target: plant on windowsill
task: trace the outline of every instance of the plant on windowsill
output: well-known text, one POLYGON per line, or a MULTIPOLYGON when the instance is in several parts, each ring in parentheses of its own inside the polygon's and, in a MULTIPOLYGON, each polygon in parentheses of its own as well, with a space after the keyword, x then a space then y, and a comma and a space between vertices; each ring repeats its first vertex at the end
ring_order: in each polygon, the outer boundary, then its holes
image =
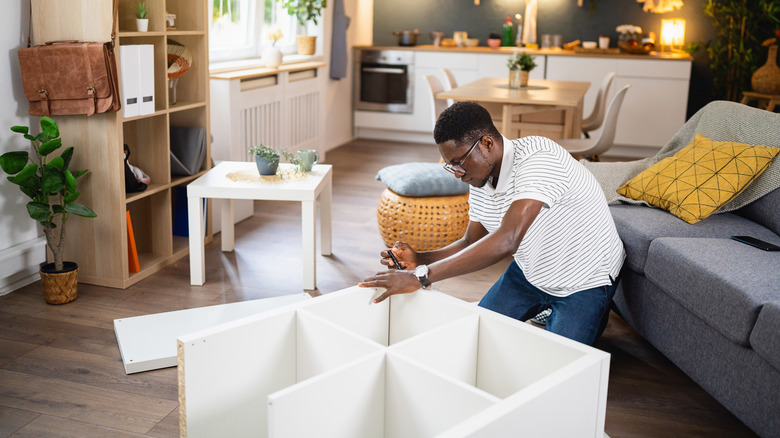
POLYGON ((253 146, 248 149, 249 153, 255 156, 256 164, 260 175, 276 175, 280 159, 280 156, 284 156, 289 162, 297 166, 300 164, 297 156, 283 149, 261 144, 257 146, 253 146))
POLYGON ((139 0, 134 7, 134 11, 136 19, 137 30, 140 32, 146 32, 148 29, 149 18, 148 20, 149 10, 144 0, 139 0))
POLYGON ((75 181, 87 171, 70 172, 69 167, 74 151, 74 147, 68 147, 57 157, 49 156, 63 145, 56 121, 48 117, 42 117, 40 121, 41 133, 36 136, 31 135, 27 126, 13 126, 11 130, 22 135, 31 142, 35 157, 30 157, 28 151, 11 151, 0 156, 0 168, 9 175, 8 180, 20 186, 21 191, 31 199, 26 206, 29 216, 42 225, 48 248, 53 256, 54 262, 42 265, 40 272, 46 302, 52 304, 63 304, 76 299, 78 276, 78 266, 73 262, 64 261, 65 241, 65 227, 70 214, 90 218, 98 216, 89 208, 76 202, 80 194, 75 181))
MULTIPOLYGON (((301 26, 306 26, 308 22, 313 22, 316 27, 317 20, 322 14, 323 9, 327 7, 327 0, 276 0, 282 3, 282 6, 286 9, 289 16, 295 17, 301 26)), ((316 36, 297 35, 298 53, 302 55, 314 55, 316 44, 316 36)))
POLYGON ((534 60, 535 57, 524 52, 518 52, 508 58, 507 62, 507 66, 509 69, 509 88, 518 88, 527 86, 530 71, 534 69, 537 65, 534 60))

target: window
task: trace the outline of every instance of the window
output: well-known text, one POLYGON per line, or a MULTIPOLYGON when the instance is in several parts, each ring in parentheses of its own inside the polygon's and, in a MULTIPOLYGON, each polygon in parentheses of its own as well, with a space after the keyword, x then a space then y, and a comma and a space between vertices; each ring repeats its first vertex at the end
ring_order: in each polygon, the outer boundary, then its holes
POLYGON ((271 41, 267 37, 268 31, 277 27, 282 30, 283 38, 275 44, 284 54, 296 53, 296 34, 305 34, 306 29, 298 24, 294 17, 290 17, 282 7, 280 2, 276 0, 210 0, 209 5, 209 15, 211 19, 209 25, 209 35, 210 61, 217 61, 235 60, 260 57, 263 49, 271 45, 271 41))

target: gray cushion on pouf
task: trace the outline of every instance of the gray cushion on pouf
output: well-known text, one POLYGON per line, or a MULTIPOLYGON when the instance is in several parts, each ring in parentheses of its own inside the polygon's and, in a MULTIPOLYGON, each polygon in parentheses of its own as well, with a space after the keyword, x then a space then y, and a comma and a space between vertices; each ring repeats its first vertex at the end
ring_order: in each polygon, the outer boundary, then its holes
POLYGON ((445 196, 461 195, 469 192, 468 185, 443 168, 441 163, 429 163, 413 162, 385 167, 378 172, 376 179, 383 182, 390 190, 401 196, 414 197, 445 196))

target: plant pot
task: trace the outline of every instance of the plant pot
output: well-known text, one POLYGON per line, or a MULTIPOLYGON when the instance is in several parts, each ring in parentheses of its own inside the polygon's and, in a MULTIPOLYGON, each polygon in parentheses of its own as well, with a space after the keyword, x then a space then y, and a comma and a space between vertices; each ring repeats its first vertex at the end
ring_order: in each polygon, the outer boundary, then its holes
POLYGON ((312 55, 315 53, 316 43, 316 36, 311 36, 297 35, 297 44, 298 54, 305 55, 312 55))
POLYGON ((264 65, 269 68, 275 68, 282 64, 283 55, 280 49, 274 46, 267 48, 263 50, 262 55, 262 60, 264 65))
POLYGON ((64 304, 75 300, 77 296, 78 274, 78 265, 74 262, 69 262, 65 261, 63 271, 55 271, 55 263, 48 263, 41 266, 40 271, 41 281, 43 289, 45 302, 49 304, 64 304))
POLYGON ((508 87, 511 89, 517 89, 528 86, 529 75, 529 71, 526 71, 518 69, 509 69, 509 82, 508 87))
POLYGON ((773 95, 780 94, 780 68, 777 64, 777 59, 778 45, 770 45, 766 64, 755 71, 751 78, 751 84, 754 91, 760 93, 773 95))
POLYGON ((136 24, 138 33, 139 32, 147 32, 148 30, 149 19, 136 19, 136 24))
POLYGON ((255 159, 259 174, 262 175, 275 175, 277 171, 278 165, 278 155, 276 161, 273 165, 270 161, 263 157, 255 155, 255 159))

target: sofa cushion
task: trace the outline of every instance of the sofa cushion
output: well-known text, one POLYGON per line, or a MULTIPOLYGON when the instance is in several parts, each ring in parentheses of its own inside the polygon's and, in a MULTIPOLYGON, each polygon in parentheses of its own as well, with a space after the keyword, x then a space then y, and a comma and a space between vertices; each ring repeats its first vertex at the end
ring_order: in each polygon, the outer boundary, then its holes
MULTIPOLYGON (((683 306, 733 342, 748 346, 751 333, 763 304, 780 299, 780 272, 780 252, 766 252, 727 238, 658 238, 651 243, 645 267, 646 277, 683 306)), ((780 237, 776 236, 771 242, 780 245, 780 237)))
POLYGON ((780 235, 780 189, 777 189, 740 209, 735 211, 735 213, 747 218, 768 228, 776 234, 780 235))
POLYGON ((780 149, 772 147, 747 145, 742 143, 714 141, 698 133, 690 144, 673 155, 656 163, 640 173, 618 189, 618 193, 629 198, 645 201, 650 204, 664 209, 687 222, 693 224, 709 216, 727 203, 738 194, 766 169, 780 149))
POLYGON ((755 351, 762 357, 774 366, 778 370, 780 370, 780 334, 780 304, 780 300, 764 304, 760 312, 754 328, 750 336, 750 344, 755 351))
POLYGON ((444 196, 453 196, 468 193, 469 186, 443 168, 441 163, 433 163, 414 162, 389 166, 382 169, 378 172, 376 179, 381 181, 392 191, 402 196, 413 197, 444 196))
POLYGON ((772 241, 778 237, 768 229, 745 218, 732 213, 725 213, 711 216, 693 225, 680 220, 666 211, 656 208, 638 205, 617 204, 609 207, 616 225, 616 229, 624 243, 627 255, 626 260, 626 265, 633 270, 640 273, 644 272, 648 249, 653 240, 660 237, 705 237, 728 238, 733 235, 750 235, 763 240, 772 241))

